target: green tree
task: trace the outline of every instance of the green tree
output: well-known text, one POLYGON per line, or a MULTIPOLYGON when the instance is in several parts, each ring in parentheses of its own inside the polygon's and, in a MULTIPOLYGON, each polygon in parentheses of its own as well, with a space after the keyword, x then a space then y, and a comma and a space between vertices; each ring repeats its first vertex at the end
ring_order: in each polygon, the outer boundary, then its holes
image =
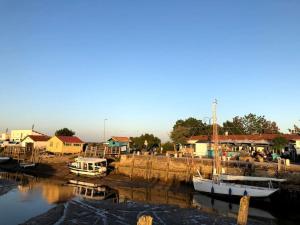
POLYGON ((192 136, 201 135, 208 135, 211 131, 211 126, 205 123, 204 124, 202 120, 198 120, 194 118, 191 117, 185 120, 180 119, 176 121, 175 125, 174 125, 170 135, 171 139, 176 143, 185 144, 188 139, 192 136))
POLYGON ((280 154, 280 151, 287 145, 289 141, 286 138, 282 137, 277 137, 273 139, 272 142, 273 142, 273 146, 274 150, 278 151, 276 152, 280 154))
POLYGON ((274 133, 279 133, 279 129, 276 123, 277 122, 266 120, 265 116, 258 116, 254 114, 251 113, 241 118, 244 128, 246 134, 256 134, 269 133, 267 134, 274 133))
POLYGON ((60 129, 55 132, 55 136, 74 136, 75 134, 75 132, 67 128, 64 128, 60 129))
POLYGON ((288 129, 290 133, 295 134, 300 134, 300 128, 297 126, 295 124, 293 129, 288 129))
POLYGON ((157 136, 156 138, 153 134, 149 134, 147 133, 145 134, 144 134, 139 137, 132 137, 130 138, 132 143, 132 147, 138 149, 138 150, 147 149, 147 150, 151 149, 155 147, 159 147, 161 141, 157 136), (146 147, 145 142, 146 140, 147 145, 146 147))
POLYGON ((277 122, 267 120, 264 116, 258 116, 252 113, 249 113, 249 114, 242 117, 237 116, 232 119, 232 121, 227 121, 223 123, 223 131, 227 131, 230 134, 261 134, 265 133, 270 134, 276 133, 275 134, 279 133, 279 129, 276 123, 277 122))
POLYGON ((169 151, 173 151, 174 149, 174 143, 170 142, 166 142, 162 144, 163 152, 169 151))
POLYGON ((232 121, 227 121, 223 123, 223 127, 222 128, 223 132, 228 132, 228 134, 245 134, 245 130, 243 125, 242 120, 240 117, 237 116, 233 118, 232 121))

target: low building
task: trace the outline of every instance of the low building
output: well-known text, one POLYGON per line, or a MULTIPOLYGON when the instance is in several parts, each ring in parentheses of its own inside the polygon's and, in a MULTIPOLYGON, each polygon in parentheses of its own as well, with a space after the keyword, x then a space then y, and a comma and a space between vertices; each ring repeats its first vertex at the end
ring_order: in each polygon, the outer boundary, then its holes
POLYGON ((45 135, 32 129, 29 130, 11 130, 10 141, 13 142, 21 142, 23 139, 29 135, 45 135))
MULTIPOLYGON (((259 134, 255 135, 219 135, 219 140, 220 148, 228 152, 233 152, 243 150, 254 150, 258 151, 271 150, 273 143, 273 139, 277 137, 282 137, 286 138, 289 142, 289 144, 293 145, 295 148, 300 150, 300 135, 290 134, 259 134)), ((189 139, 187 143, 188 143, 187 147, 192 148, 194 152, 194 155, 199 156, 212 156, 213 142, 210 136, 206 135, 202 135, 198 136, 194 136, 189 139)))
POLYGON ((46 149, 47 143, 47 142, 50 138, 49 136, 41 135, 27 135, 21 142, 21 146, 24 147, 34 149, 32 148, 41 149, 46 149))
POLYGON ((2 133, 0 139, 0 141, 9 141, 10 137, 11 136, 7 133, 2 133))
POLYGON ((300 140, 296 140, 295 149, 296 147, 297 155, 300 155, 300 140))
POLYGON ((49 152, 62 154, 66 153, 68 154, 69 153, 74 154, 82 152, 84 143, 82 140, 75 136, 54 136, 48 140, 46 148, 49 152))
POLYGON ((104 153, 106 157, 120 157, 121 154, 124 153, 128 152, 130 148, 130 139, 127 137, 118 137, 114 136, 108 140, 105 147, 104 153))
POLYGON ((130 146, 130 142, 131 142, 129 138, 127 137, 118 137, 114 136, 108 140, 108 147, 113 148, 119 148, 121 152, 125 152, 125 151, 129 150, 130 146))

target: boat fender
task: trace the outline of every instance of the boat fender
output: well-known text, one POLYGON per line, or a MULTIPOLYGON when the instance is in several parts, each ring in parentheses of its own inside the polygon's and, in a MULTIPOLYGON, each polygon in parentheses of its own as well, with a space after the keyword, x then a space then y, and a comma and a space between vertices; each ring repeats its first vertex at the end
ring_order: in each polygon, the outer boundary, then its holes
POLYGON ((212 185, 211 190, 212 195, 214 192, 214 187, 212 185))
POLYGON ((233 189, 229 188, 229 196, 233 195, 232 194, 232 190, 233 189))
POLYGON ((244 192, 244 196, 247 196, 248 194, 246 190, 244 192))

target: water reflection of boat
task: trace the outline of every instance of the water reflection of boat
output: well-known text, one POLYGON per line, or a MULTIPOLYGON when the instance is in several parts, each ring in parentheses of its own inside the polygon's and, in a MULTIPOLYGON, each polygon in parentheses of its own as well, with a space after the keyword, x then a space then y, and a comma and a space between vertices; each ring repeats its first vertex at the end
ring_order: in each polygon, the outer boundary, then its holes
POLYGON ((100 186, 96 184, 85 182, 78 181, 74 180, 70 180, 69 183, 69 185, 74 187, 73 192, 74 195, 77 196, 81 197, 85 199, 96 200, 105 200, 109 198, 116 199, 114 200, 118 201, 118 196, 116 191, 106 186, 100 186))
MULTIPOLYGON (((193 205, 198 208, 205 211, 212 212, 226 216, 236 218, 238 214, 239 210, 239 204, 237 203, 225 201, 219 199, 215 199, 209 196, 202 194, 197 194, 193 196, 193 205)), ((275 217, 272 216, 272 214, 262 209, 251 207, 249 209, 249 216, 255 218, 262 218, 270 220, 275 220, 275 217)))
POLYGON ((3 163, 4 163, 10 160, 10 158, 8 157, 0 157, 0 164, 3 163))

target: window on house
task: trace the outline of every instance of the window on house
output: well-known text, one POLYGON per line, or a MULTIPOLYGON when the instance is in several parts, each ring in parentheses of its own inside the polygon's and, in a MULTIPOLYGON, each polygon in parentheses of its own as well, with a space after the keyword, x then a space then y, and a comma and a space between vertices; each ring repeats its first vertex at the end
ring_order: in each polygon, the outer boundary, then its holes
POLYGON ((81 146, 81 144, 74 144, 74 146, 81 146))
POLYGON ((64 146, 71 146, 71 144, 69 143, 64 143, 64 146))
POLYGON ((53 147, 53 142, 50 142, 50 147, 53 147))

